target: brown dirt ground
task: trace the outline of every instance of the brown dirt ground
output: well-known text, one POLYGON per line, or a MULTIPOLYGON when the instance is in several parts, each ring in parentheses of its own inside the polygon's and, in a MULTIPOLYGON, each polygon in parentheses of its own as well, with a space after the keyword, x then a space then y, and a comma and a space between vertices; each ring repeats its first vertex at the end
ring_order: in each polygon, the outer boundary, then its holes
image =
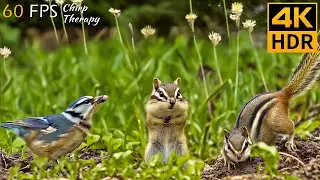
MULTIPOLYGON (((284 145, 287 140, 279 138, 277 142, 280 152, 284 152, 293 155, 307 165, 303 168, 297 161, 291 158, 281 155, 281 159, 278 166, 279 172, 296 176, 302 179, 320 179, 320 127, 313 132, 311 136, 304 140, 298 137, 295 138, 295 142, 297 147, 297 152, 288 152, 284 145)), ((263 161, 260 157, 251 159, 251 161, 240 163, 237 168, 232 168, 229 172, 223 164, 223 160, 219 158, 214 161, 212 165, 205 165, 201 179, 269 179, 271 178, 263 174, 263 161), (256 167, 261 164, 261 174, 257 174, 256 167)), ((29 163, 33 159, 31 155, 25 159, 21 159, 21 153, 17 153, 10 155, 5 154, 4 152, 0 151, 0 179, 8 179, 9 173, 9 168, 19 164, 22 172, 30 172, 30 167, 29 163)), ((96 163, 101 163, 101 150, 82 149, 79 153, 79 159, 94 159, 96 163)), ((69 157, 71 161, 74 157, 69 157)), ((106 157, 106 154, 102 155, 106 157)))
MULTIPOLYGON (((287 174, 292 175, 298 177, 302 179, 315 179, 320 180, 320 127, 318 127, 307 139, 303 140, 299 137, 295 137, 295 142, 297 147, 297 151, 293 152, 288 152, 285 146, 286 139, 280 138, 277 139, 277 146, 280 152, 284 152, 288 154, 292 155, 301 160, 306 165, 304 167, 292 158, 282 155, 279 162, 278 169, 282 174, 287 174)), ((223 164, 223 159, 220 157, 214 161, 211 165, 206 164, 203 171, 201 179, 269 179, 271 178, 263 174, 263 160, 258 157, 239 164, 237 168, 233 168, 229 171, 223 164), (261 165, 260 174, 257 174, 256 166, 261 165)))
MULTIPOLYGON (((9 175, 9 168, 13 167, 18 164, 20 164, 20 171, 25 172, 30 172, 30 163, 33 159, 33 157, 30 153, 26 159, 21 159, 21 153, 15 153, 11 155, 7 155, 4 151, 0 151, 0 180, 4 179, 8 179, 9 175)), ((92 159, 94 160, 96 164, 101 163, 102 159, 100 157, 107 158, 107 153, 105 153, 101 150, 82 149, 79 153, 79 159, 87 160, 88 159, 92 159)), ((70 161, 74 160, 74 156, 73 158, 71 153, 68 157, 70 161)), ((52 168, 52 164, 49 164, 48 168, 52 168)))

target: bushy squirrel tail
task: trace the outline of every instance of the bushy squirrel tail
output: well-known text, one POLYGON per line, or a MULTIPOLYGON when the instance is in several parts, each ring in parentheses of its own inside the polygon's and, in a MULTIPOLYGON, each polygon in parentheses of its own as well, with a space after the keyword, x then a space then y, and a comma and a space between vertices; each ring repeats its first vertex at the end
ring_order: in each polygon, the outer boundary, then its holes
POLYGON ((309 89, 316 81, 320 81, 320 56, 319 58, 320 52, 320 33, 318 33, 317 42, 318 40, 318 45, 317 52, 307 53, 303 54, 302 58, 299 65, 298 66, 295 70, 287 84, 283 90, 288 96, 290 98, 299 95, 309 89))

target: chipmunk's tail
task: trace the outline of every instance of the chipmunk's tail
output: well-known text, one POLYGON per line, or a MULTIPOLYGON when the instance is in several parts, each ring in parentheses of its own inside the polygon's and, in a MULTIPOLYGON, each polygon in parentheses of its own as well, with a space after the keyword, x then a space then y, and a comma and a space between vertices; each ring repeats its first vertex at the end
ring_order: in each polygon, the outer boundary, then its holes
POLYGON ((299 65, 298 66, 295 70, 286 86, 283 90, 288 96, 290 98, 298 95, 302 93, 311 87, 315 82, 320 80, 320 56, 319 58, 320 52, 320 33, 318 33, 318 45, 317 52, 307 53, 303 54, 302 58, 299 65))

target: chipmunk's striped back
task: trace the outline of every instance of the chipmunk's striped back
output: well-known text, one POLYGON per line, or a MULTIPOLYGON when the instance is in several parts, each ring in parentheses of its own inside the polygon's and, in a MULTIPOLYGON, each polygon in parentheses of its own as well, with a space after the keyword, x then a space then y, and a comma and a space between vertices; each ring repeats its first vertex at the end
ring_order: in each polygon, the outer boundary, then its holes
POLYGON ((265 94, 260 94, 251 99, 242 109, 239 114, 235 125, 234 129, 239 129, 246 126, 250 134, 251 139, 255 142, 259 141, 260 137, 261 127, 265 118, 269 111, 278 101, 277 94, 273 93, 263 93, 265 94))

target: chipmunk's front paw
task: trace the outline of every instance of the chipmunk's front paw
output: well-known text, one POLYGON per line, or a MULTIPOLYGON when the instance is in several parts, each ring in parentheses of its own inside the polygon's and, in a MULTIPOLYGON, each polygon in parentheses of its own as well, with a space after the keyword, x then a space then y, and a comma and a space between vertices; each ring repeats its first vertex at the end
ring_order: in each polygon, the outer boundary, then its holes
POLYGON ((229 168, 228 169, 229 172, 231 169, 231 165, 233 168, 237 167, 237 164, 229 160, 228 161, 224 163, 225 167, 229 168))
POLYGON ((232 168, 236 168, 237 166, 237 164, 231 161, 229 161, 228 164, 228 169, 230 172, 230 166, 231 164, 232 168))
POLYGON ((237 165, 237 164, 230 160, 225 154, 223 150, 221 151, 222 155, 224 164, 224 166, 228 168, 228 171, 230 171, 231 167, 230 169, 231 166, 236 167, 237 165))

